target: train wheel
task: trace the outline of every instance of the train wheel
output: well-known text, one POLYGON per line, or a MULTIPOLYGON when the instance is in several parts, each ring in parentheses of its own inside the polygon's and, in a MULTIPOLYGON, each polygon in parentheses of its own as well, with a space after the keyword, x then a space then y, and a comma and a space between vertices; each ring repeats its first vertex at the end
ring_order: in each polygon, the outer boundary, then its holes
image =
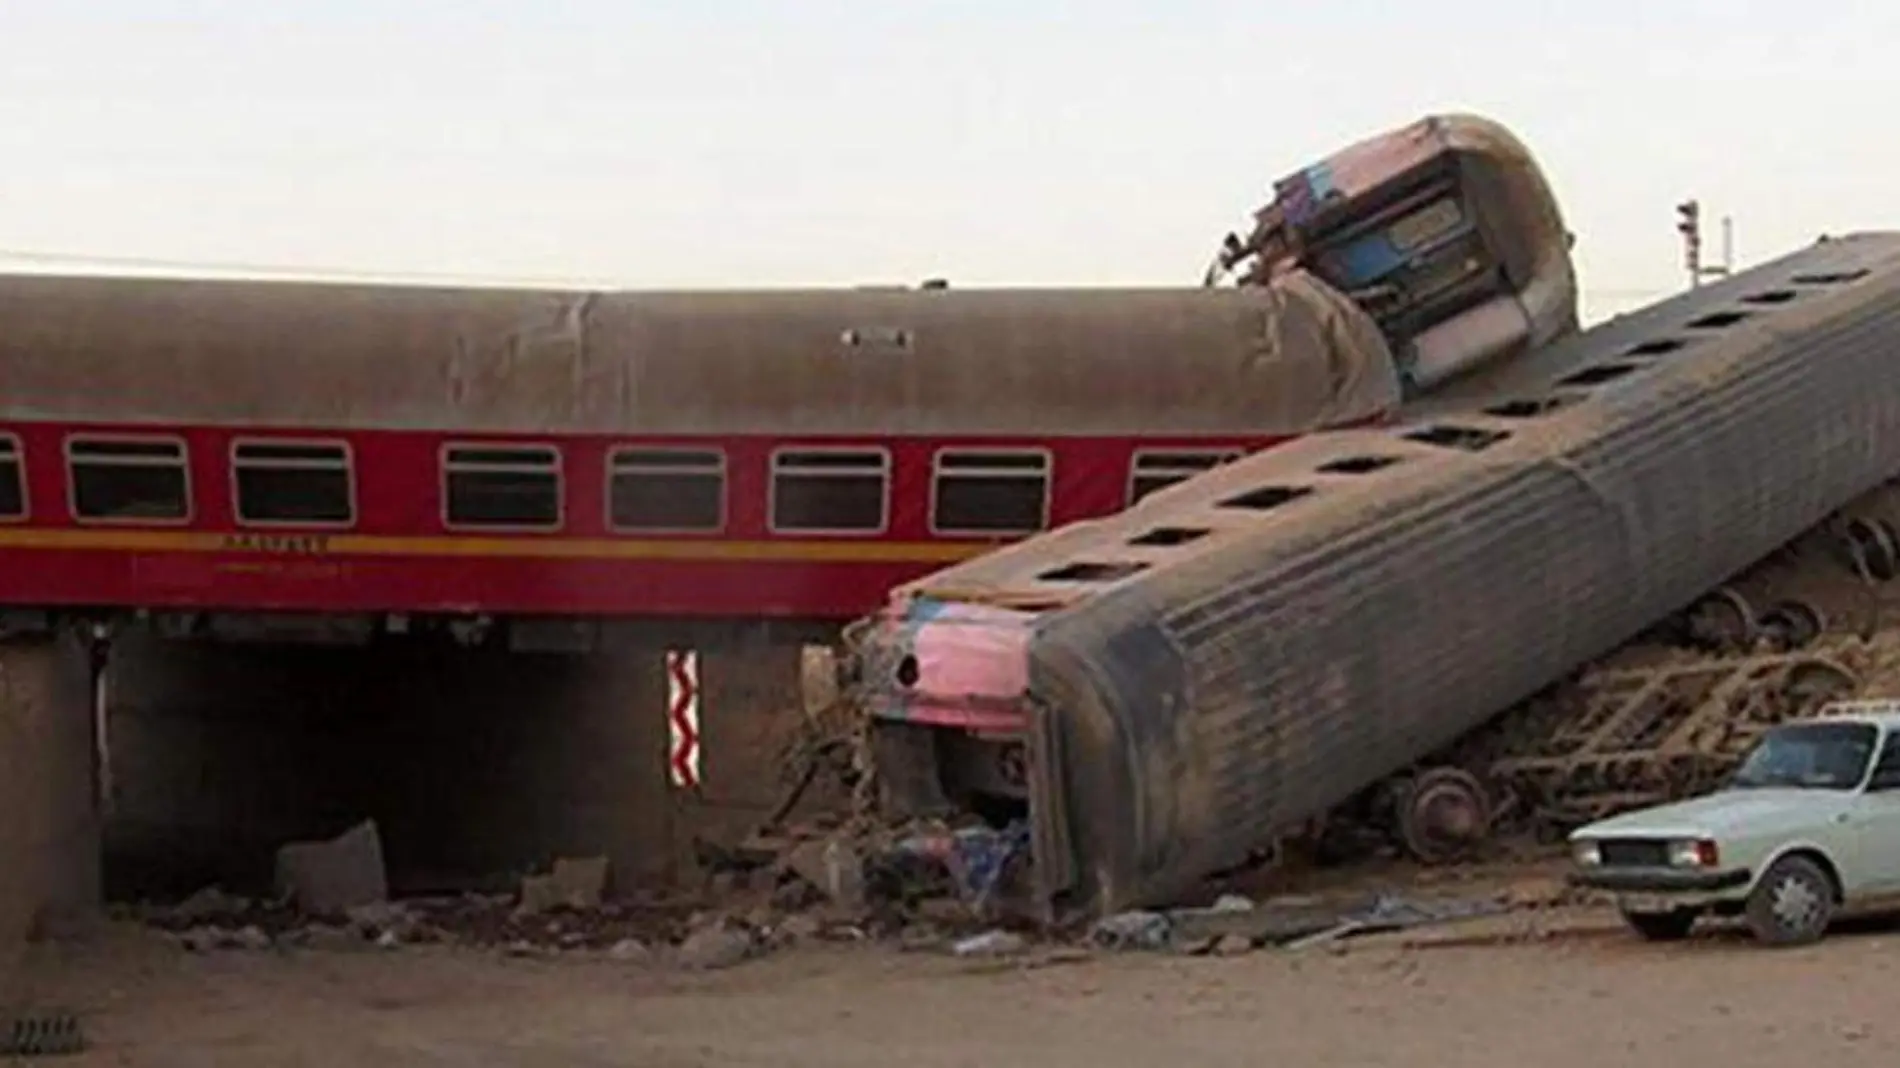
POLYGON ((1900 552, 1892 526, 1879 519, 1858 516, 1847 523, 1842 533, 1843 547, 1853 570, 1877 581, 1890 581, 1900 574, 1900 552))
POLYGON ((1810 711, 1829 701, 1851 697, 1859 686, 1859 679, 1845 667, 1824 659, 1816 658, 1801 661, 1789 666, 1783 675, 1781 688, 1783 697, 1799 711, 1810 711))
POLYGON ((1738 651, 1751 647, 1758 636, 1757 618, 1753 607, 1741 593, 1729 587, 1721 587, 1707 595, 1690 607, 1686 619, 1686 631, 1692 644, 1716 651, 1738 651))
POLYGON ((1464 858, 1488 837, 1491 820, 1491 806, 1487 791, 1474 775, 1455 767, 1438 767, 1423 772, 1402 789, 1396 801, 1397 826, 1402 844, 1413 857, 1427 863, 1444 863, 1464 858))
POLYGON ((1825 617, 1818 608, 1804 601, 1790 599, 1771 606, 1762 616, 1761 629, 1782 649, 1796 649, 1812 643, 1825 632, 1827 625, 1825 617))

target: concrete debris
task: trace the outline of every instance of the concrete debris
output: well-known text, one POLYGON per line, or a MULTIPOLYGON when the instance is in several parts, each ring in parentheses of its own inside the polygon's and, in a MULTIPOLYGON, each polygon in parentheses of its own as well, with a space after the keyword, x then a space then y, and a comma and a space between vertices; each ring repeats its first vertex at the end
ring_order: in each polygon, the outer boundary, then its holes
POLYGON ((1104 950, 1160 950, 1169 947, 1172 931, 1170 920, 1166 915, 1156 912, 1138 910, 1104 917, 1091 927, 1088 941, 1104 950))
POLYGON ((784 941, 791 942, 809 941, 819 938, 825 933, 826 927, 825 922, 819 917, 809 913, 801 913, 786 917, 775 926, 775 934, 784 941))
POLYGON ((715 970, 735 966, 753 955, 757 945, 751 931, 722 923, 717 923, 702 927, 690 934, 675 951, 675 962, 679 967, 690 970, 715 970))
POLYGON ((1241 894, 1223 894, 1210 907, 1211 911, 1219 913, 1232 913, 1251 912, 1255 907, 1255 902, 1241 894))
POLYGON ((780 860, 783 867, 797 875, 839 906, 851 909, 863 908, 866 899, 864 859, 854 844, 842 836, 833 836, 825 839, 801 842, 791 847, 780 860))
POLYGON ((1378 895, 1370 906, 1339 916, 1335 924, 1303 936, 1286 944, 1285 948, 1296 950, 1332 944, 1357 935, 1404 929, 1431 924, 1451 922, 1501 914, 1509 909, 1508 902, 1498 898, 1415 901, 1391 895, 1378 895))
POLYGON ((1386 894, 1346 907, 1310 898, 1277 899, 1257 905, 1235 894, 1207 908, 1186 908, 1166 912, 1132 911, 1103 918, 1091 927, 1088 940, 1098 949, 1120 951, 1168 951, 1192 955, 1235 955, 1265 944, 1294 949, 1320 945, 1361 934, 1497 914, 1508 906, 1498 899, 1411 901, 1386 894))
POLYGON ((1025 952, 1029 945, 1021 935, 1002 930, 994 930, 955 941, 951 948, 952 953, 959 957, 999 957, 1012 956, 1025 952))
POLYGON ((367 945, 363 932, 354 927, 315 923, 292 930, 281 937, 280 941, 306 949, 319 952, 341 952, 364 949, 367 945))
POLYGON ((270 935, 261 928, 253 925, 235 929, 220 928, 207 926, 194 927, 177 933, 176 938, 187 951, 197 953, 208 953, 223 949, 259 951, 271 948, 274 943, 270 935))
POLYGON ((952 939, 940 928, 930 923, 918 923, 906 927, 899 932, 898 939, 899 952, 934 952, 946 950, 952 943, 952 939))
POLYGON ((384 902, 389 898, 382 846, 375 821, 364 821, 330 841, 290 843, 279 850, 276 860, 276 886, 279 897, 291 900, 307 915, 324 917, 341 916, 354 907, 384 902))
POLYGON ((227 894, 219 886, 208 886, 196 892, 181 902, 162 911, 168 918, 187 924, 196 924, 239 915, 250 910, 253 904, 249 899, 227 894))
POLYGON ((1240 956, 1250 953, 1256 948, 1252 940, 1242 935, 1230 934, 1219 939, 1213 944, 1212 951, 1213 955, 1224 957, 1240 956))
POLYGON ((601 906, 606 890, 610 864, 605 857, 557 859, 549 874, 528 876, 522 881, 518 914, 535 915, 559 909, 586 911, 597 909, 601 906))
POLYGON ((609 959, 625 963, 650 963, 654 957, 652 950, 643 942, 636 938, 625 938, 615 943, 608 951, 609 959))
POLYGON ((402 904, 391 902, 380 902, 349 908, 345 914, 351 926, 364 937, 382 943, 385 938, 395 942, 414 941, 422 928, 422 919, 402 904))

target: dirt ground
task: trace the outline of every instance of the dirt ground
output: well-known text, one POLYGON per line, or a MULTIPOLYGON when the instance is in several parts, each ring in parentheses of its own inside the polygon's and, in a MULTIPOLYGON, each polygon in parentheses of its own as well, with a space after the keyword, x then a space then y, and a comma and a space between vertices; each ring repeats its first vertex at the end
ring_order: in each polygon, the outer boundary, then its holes
POLYGON ((809 946, 712 974, 595 959, 526 960, 449 947, 191 954, 150 930, 109 925, 75 941, 35 947, 35 1000, 80 1012, 94 1050, 47 1064, 167 1066, 643 1066, 995 1066, 1310 1065, 1587 1066, 1661 1060, 1680 1065, 1900 1064, 1900 1018, 1893 1013, 1900 935, 1891 929, 1842 933, 1813 948, 1773 952, 1720 932, 1669 948, 1638 944, 1604 911, 1575 909, 1509 916, 1351 942, 1346 949, 1266 950, 1226 959, 1141 954, 981 963, 870 946, 809 946))

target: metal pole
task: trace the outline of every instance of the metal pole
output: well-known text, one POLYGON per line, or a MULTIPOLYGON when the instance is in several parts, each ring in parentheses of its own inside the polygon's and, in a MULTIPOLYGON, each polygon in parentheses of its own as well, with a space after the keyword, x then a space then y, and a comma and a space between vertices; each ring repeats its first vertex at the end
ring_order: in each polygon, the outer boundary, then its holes
POLYGON ((1698 200, 1690 199, 1677 204, 1677 228, 1683 239, 1684 255, 1684 267, 1687 274, 1690 288, 1699 287, 1702 277, 1701 256, 1700 208, 1698 200))
POLYGON ((1734 229, 1732 216, 1724 215, 1721 220, 1722 230, 1722 269, 1725 276, 1732 274, 1734 269, 1734 229))

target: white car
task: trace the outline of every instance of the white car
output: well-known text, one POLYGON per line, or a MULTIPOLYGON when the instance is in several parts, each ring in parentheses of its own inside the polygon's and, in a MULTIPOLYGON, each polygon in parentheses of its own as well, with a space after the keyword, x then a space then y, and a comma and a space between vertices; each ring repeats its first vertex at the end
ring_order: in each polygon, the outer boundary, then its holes
POLYGON ((1763 734, 1724 788, 1699 798, 1632 811, 1584 826, 1569 835, 1576 869, 1569 878, 1573 884, 1612 892, 1627 923, 1645 939, 1682 939, 1701 915, 1742 916, 1762 943, 1786 945, 1817 941, 1837 914, 1900 908, 1900 700, 1832 703, 1817 718, 1778 725, 1763 734))

